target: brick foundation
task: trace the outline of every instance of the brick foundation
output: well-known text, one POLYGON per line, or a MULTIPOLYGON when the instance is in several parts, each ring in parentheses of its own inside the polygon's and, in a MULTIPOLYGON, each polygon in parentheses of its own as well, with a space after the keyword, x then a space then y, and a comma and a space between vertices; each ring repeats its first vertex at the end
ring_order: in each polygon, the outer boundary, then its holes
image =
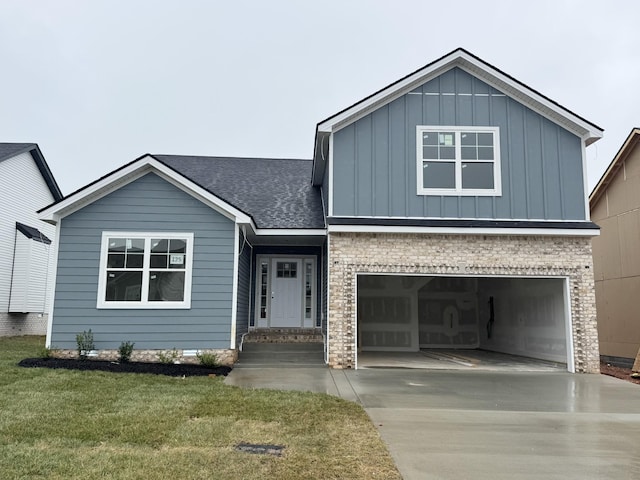
POLYGON ((11 336, 34 335, 45 335, 47 330, 47 323, 48 315, 40 313, 26 313, 22 314, 14 313, 0 313, 0 336, 11 336))
MULTIPOLYGON (((133 350, 131 357, 131 361, 159 363, 161 354, 171 359, 172 350, 133 350)), ((237 350, 225 349, 209 349, 205 350, 201 350, 201 353, 213 353, 217 355, 218 361, 221 365, 232 366, 237 360, 238 354, 237 350)), ((110 350, 105 349, 96 351, 97 355, 91 355, 90 358, 98 360, 102 360, 117 361, 119 356, 117 350, 110 350)), ((200 364, 196 355, 184 356, 183 350, 176 350, 177 354, 175 359, 175 363, 188 364, 200 364)), ((77 358, 78 354, 77 350, 52 349, 52 356, 59 358, 77 358)))
POLYGON ((356 273, 399 273, 433 275, 539 277, 569 277, 569 283, 575 371, 582 373, 599 373, 599 356, 591 244, 591 238, 584 237, 511 236, 356 233, 329 233, 329 323, 328 327, 329 365, 334 368, 354 368, 356 355, 356 273))

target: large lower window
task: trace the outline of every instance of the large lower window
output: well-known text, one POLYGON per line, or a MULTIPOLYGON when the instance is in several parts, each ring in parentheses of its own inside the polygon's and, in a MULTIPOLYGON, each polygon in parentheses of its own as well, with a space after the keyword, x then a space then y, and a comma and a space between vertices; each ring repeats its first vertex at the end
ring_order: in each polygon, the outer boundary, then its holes
POLYGON ((439 127, 417 126, 417 193, 437 195, 490 195, 497 196, 501 194, 499 139, 499 127, 439 127))
POLYGON ((193 251, 193 233, 157 233, 103 232, 102 242, 99 287, 97 308, 190 308, 192 259, 193 251))

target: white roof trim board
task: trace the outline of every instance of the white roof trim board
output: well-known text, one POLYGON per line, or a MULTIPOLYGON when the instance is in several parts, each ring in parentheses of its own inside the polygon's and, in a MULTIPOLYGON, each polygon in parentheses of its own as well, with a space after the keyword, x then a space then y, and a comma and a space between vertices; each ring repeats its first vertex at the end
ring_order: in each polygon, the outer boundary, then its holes
POLYGON ((39 212, 39 219, 55 224, 61 219, 105 196, 123 186, 151 172, 155 173, 179 188, 237 223, 249 224, 255 229, 250 217, 236 208, 174 171, 151 156, 147 154, 122 168, 115 171, 82 189, 75 192, 62 200, 47 207, 39 212))
POLYGON ((331 133, 345 127, 373 111, 385 105, 454 67, 458 67, 481 79, 490 85, 579 136, 584 139, 587 145, 596 141, 604 135, 602 129, 575 114, 463 49, 460 48, 420 69, 395 83, 388 86, 367 98, 319 123, 317 127, 318 133, 331 133))

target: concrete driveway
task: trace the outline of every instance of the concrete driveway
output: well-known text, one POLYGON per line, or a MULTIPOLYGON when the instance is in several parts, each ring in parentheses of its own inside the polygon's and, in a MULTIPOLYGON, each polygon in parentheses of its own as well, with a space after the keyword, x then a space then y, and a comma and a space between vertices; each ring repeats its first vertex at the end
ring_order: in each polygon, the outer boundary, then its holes
POLYGON ((309 369, 253 369, 234 369, 226 382, 230 384, 250 387, 304 390, 330 393, 362 404, 386 443, 404 479, 546 479, 640 479, 640 386, 601 375, 580 375, 558 372, 439 371, 419 369, 371 369, 349 370, 309 369))

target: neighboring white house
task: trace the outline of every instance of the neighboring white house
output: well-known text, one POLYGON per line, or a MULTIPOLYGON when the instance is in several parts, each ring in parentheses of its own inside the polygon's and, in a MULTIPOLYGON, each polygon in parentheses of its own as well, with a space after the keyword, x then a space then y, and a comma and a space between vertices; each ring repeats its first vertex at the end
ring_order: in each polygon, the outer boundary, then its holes
POLYGON ((38 219, 36 211, 62 198, 62 194, 37 144, 31 143, 0 143, 0 336, 38 334, 46 334, 48 305, 53 285, 53 275, 55 266, 52 243, 55 237, 55 227, 38 219))

